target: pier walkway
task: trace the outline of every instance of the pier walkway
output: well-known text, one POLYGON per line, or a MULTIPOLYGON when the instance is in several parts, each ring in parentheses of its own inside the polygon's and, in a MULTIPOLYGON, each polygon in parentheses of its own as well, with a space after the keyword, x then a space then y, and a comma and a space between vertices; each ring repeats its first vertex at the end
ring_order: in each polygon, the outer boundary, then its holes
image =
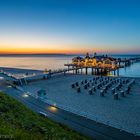
POLYGON ((117 62, 119 66, 120 67, 124 67, 129 66, 133 63, 139 61, 140 61, 140 57, 134 57, 130 58, 126 59, 127 58, 122 59, 118 59, 117 62))

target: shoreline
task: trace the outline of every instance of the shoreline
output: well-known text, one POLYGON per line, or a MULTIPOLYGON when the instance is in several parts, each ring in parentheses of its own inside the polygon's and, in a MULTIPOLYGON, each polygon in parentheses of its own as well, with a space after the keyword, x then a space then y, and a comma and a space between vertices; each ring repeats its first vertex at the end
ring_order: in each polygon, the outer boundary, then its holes
MULTIPOLYGON (((43 70, 31 69, 15 68, 13 67, 0 67, 0 70, 2 70, 8 73, 13 74, 27 74, 25 73, 31 74, 35 73, 38 74, 42 74, 44 71, 43 70)), ((119 75, 120 76, 108 75, 102 75, 103 77, 115 77, 124 78, 122 77, 128 78, 132 78, 130 79, 134 78, 139 79, 140 77, 139 76, 135 77, 136 76, 133 77, 129 76, 131 77, 127 76, 123 76, 119 75)), ((68 75, 85 75, 87 74, 77 74, 69 73, 65 73, 68 75)), ((102 76, 100 75, 96 75, 88 74, 87 75, 92 76, 102 76)), ((61 75, 62 74, 57 74, 53 76, 61 75)))

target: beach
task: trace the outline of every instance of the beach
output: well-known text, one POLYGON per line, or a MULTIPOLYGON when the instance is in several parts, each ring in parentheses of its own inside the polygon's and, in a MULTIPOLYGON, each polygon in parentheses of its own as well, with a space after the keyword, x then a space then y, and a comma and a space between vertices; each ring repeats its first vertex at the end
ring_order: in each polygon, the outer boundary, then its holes
MULTIPOLYGON (((46 90, 46 96, 43 100, 44 102, 48 102, 54 104, 54 106, 62 108, 66 110, 86 117, 89 119, 106 124, 125 131, 135 134, 140 135, 140 101, 139 103, 140 97, 140 78, 132 78, 135 79, 135 84, 133 85, 129 95, 127 95, 124 97, 119 96, 119 100, 114 100, 110 89, 105 93, 104 97, 100 97, 100 90, 98 90, 91 95, 89 95, 88 90, 84 89, 80 84, 81 89, 81 93, 77 93, 77 90, 72 88, 71 85, 72 83, 79 82, 86 79, 89 81, 95 76, 87 75, 73 75, 69 74, 65 76, 62 75, 54 77, 50 79, 38 81, 30 83, 27 85, 22 87, 25 91, 29 92, 35 96, 36 96, 38 91, 42 89, 46 90)), ((133 79, 131 78, 127 78, 131 81, 133 79)), ((114 77, 114 79, 116 78, 118 77, 114 77)), ((114 86, 116 85, 115 83, 114 86)), ((120 92, 119 90, 118 93, 120 92)))
MULTIPOLYGON (((66 75, 60 74, 44 79, 39 79, 28 83, 19 87, 18 89, 40 100, 57 108, 60 108, 70 112, 84 117, 91 120, 108 125, 121 130, 121 131, 125 131, 140 136, 140 101, 140 78, 136 77, 131 78, 129 77, 105 76, 101 76, 78 74, 67 73, 66 75), (118 100, 114 100, 114 96, 112 93, 112 89, 115 88, 117 84, 124 80, 130 81, 126 84, 123 83, 121 88, 115 92, 119 94, 118 100), (131 85, 131 89, 129 94, 125 94, 125 98, 121 96, 121 91, 125 91, 126 88, 129 83, 134 80, 136 82, 131 85), (111 87, 110 86, 103 96, 101 96, 100 92, 109 82, 111 87), (46 91, 46 95, 42 97, 38 97, 38 91, 42 89, 46 91), (89 86, 86 90, 84 87, 85 83, 81 84, 81 81, 85 81, 86 79, 88 84, 89 82, 89 86), (80 88, 80 92, 77 92, 77 87, 72 87, 73 83, 75 85, 77 81, 80 88), (94 90, 90 96, 89 91, 93 86, 97 88, 95 92, 94 90), (101 82, 106 82, 102 87, 98 89, 97 85, 103 83, 101 82), (114 82, 114 83, 110 80, 111 78, 114 82), (94 82, 97 81, 97 83, 94 82)), ((27 72, 29 75, 36 74, 41 74, 44 72, 40 70, 9 68, 0 67, 1 70, 16 76, 21 75, 25 75, 27 72)))

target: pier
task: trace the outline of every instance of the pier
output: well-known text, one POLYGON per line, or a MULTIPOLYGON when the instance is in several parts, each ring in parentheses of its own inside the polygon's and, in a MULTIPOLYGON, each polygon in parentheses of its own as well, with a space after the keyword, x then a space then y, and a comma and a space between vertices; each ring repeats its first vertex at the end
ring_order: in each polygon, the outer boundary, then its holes
POLYGON ((133 58, 127 58, 129 59, 125 58, 123 59, 119 59, 118 58, 117 63, 119 66, 119 68, 124 67, 130 66, 132 64, 138 61, 140 61, 140 57, 137 57, 133 58))
POLYGON ((119 68, 118 67, 114 68, 108 67, 104 67, 90 66, 77 66, 73 64, 66 64, 64 65, 68 67, 67 71, 73 71, 74 74, 89 74, 89 71, 91 75, 95 75, 106 74, 112 72, 113 72, 114 75, 119 75, 119 68))
POLYGON ((115 76, 119 76, 119 69, 125 67, 129 66, 135 62, 140 61, 140 57, 131 58, 125 59, 127 58, 122 59, 118 58, 119 59, 113 58, 111 58, 107 56, 105 58, 104 54, 103 56, 99 56, 89 57, 89 56, 88 52, 85 58, 78 57, 74 58, 73 57, 72 63, 68 64, 64 64, 64 66, 66 66, 68 68, 67 71, 73 71, 73 73, 78 74, 78 73, 83 74, 101 75, 106 75, 104 74, 113 73, 111 74, 115 76), (84 74, 83 72, 84 70, 84 74))

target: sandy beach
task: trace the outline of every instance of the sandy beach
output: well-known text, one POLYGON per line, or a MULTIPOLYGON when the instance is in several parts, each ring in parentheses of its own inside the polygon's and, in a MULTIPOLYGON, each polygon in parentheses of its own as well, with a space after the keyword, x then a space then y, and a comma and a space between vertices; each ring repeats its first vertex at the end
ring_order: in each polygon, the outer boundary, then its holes
MULTIPOLYGON (((97 78, 97 83, 94 83, 95 79, 93 79, 101 76, 85 75, 80 75, 66 74, 64 77, 63 73, 53 77, 45 80, 40 80, 33 82, 31 82, 26 85, 22 86, 22 88, 25 92, 29 92, 31 94, 36 97, 38 96, 37 93, 40 89, 42 89, 46 90, 46 96, 42 98, 44 102, 52 104, 60 108, 96 121, 99 122, 109 125, 114 127, 140 136, 140 119, 139 121, 140 115, 140 92, 139 94, 140 88, 140 78, 120 77, 110 77, 114 82, 116 78, 116 81, 113 85, 111 82, 111 87, 108 88, 107 93, 104 93, 104 97, 100 97, 100 91, 104 88, 104 84, 99 90, 96 86, 104 81, 109 81, 103 75, 103 81, 98 80, 97 78), (119 100, 114 100, 114 96, 112 94, 112 89, 116 87, 116 85, 120 82, 117 82, 117 78, 119 80, 128 80, 130 82, 135 79, 135 83, 132 86, 129 94, 125 94, 125 97, 121 97, 120 93, 123 89, 124 91, 127 86, 127 84, 122 84, 122 86, 117 92, 119 96, 119 100), (81 84, 81 81, 85 81, 86 79, 88 83, 89 81, 90 86, 85 89, 84 86, 86 84, 81 84), (72 84, 76 84, 77 81, 78 83, 80 88, 80 92, 77 92, 77 87, 73 88, 72 89, 72 84), (90 96, 89 91, 93 86, 96 87, 96 91, 93 92, 90 96)), ((34 70, 10 68, 0 68, 2 70, 8 73, 14 74, 16 76, 28 73, 29 74, 34 74, 32 73, 41 74, 42 72, 43 71, 34 70)))
MULTIPOLYGON (((89 95, 88 90, 91 86, 87 89, 84 89, 83 85, 78 85, 81 87, 81 91, 79 94, 76 89, 71 87, 72 84, 76 82, 81 82, 81 80, 83 80, 87 79, 88 81, 92 80, 94 76, 88 75, 68 75, 64 76, 60 76, 51 78, 51 79, 33 82, 23 87, 25 91, 29 92, 35 95, 37 95, 37 91, 41 89, 45 89, 47 94, 46 96, 47 100, 52 102, 57 106, 77 114, 86 116, 86 117, 90 119, 95 120, 122 130, 139 135, 140 135, 140 101, 140 92, 139 94, 140 88, 140 80, 139 78, 133 78, 134 80, 135 79, 135 84, 133 84, 129 94, 124 97, 120 97, 120 90, 124 90, 126 87, 125 83, 121 89, 116 92, 119 93, 119 99, 115 101, 111 92, 111 89, 116 86, 117 82, 113 86, 106 91, 108 92, 104 94, 104 98, 100 96, 100 89, 98 89, 92 94, 94 95, 89 95)), ((123 79, 127 79, 132 80, 132 78, 123 78, 123 79)), ((116 77, 112 77, 112 79, 116 79, 116 77)))

